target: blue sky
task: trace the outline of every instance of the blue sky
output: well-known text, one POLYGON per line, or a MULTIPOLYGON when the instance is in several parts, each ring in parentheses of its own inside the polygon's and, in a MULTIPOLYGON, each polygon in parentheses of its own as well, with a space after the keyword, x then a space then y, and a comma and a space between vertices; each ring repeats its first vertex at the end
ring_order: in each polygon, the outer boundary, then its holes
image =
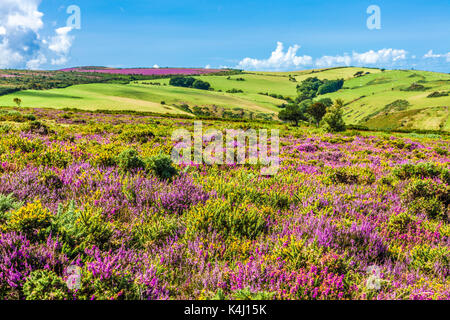
MULTIPOLYGON (((4 4, 0 4, 0 67, 30 67, 56 69, 69 66, 96 65, 120 67, 147 67, 155 65, 177 67, 238 67, 246 69, 275 70, 289 70, 344 65, 362 65, 391 68, 412 68, 446 72, 450 72, 450 5, 448 0, 419 1, 415 0, 404 1, 356 0, 345 1, 299 0, 258 1, 240 0, 166 0, 162 1, 144 0, 42 0, 2 0, 2 3, 11 1, 35 5, 42 25, 33 29, 37 36, 30 33, 14 39, 14 25, 5 26, 4 38, 8 37, 9 47, 2 45, 2 18, 8 18, 1 12, 4 4), (81 29, 64 29, 68 16, 66 10, 69 5, 77 5, 81 11, 81 29), (370 15, 366 11, 370 5, 378 5, 381 13, 381 30, 368 30, 366 22, 370 15), (12 44, 31 40, 36 44, 35 50, 17 51, 23 58, 11 59, 12 44)), ((36 14, 26 12, 25 18, 36 19, 36 14)))

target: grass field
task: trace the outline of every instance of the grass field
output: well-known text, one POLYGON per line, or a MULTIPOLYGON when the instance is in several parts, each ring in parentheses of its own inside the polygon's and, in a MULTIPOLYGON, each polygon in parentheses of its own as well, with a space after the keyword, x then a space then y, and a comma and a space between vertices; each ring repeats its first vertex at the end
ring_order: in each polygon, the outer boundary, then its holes
POLYGON ((0 106, 14 106, 13 98, 17 97, 22 100, 22 106, 27 107, 78 108, 89 110, 131 110, 148 111, 162 113, 186 113, 172 105, 185 103, 193 106, 215 106, 227 108, 243 108, 249 111, 274 114, 277 110, 276 106, 284 101, 256 94, 244 97, 237 95, 217 92, 167 86, 157 86, 138 84, 123 85, 119 84, 87 84, 73 86, 62 89, 53 89, 45 91, 28 90, 0 97, 0 106))
POLYGON ((323 95, 332 99, 341 98, 347 103, 345 110, 345 119, 347 123, 358 124, 365 124, 373 128, 392 129, 402 127, 412 128, 441 129, 449 130, 448 111, 450 104, 450 97, 427 98, 431 93, 437 91, 441 92, 450 91, 450 75, 420 71, 388 71, 381 73, 368 75, 346 81, 343 89, 331 94, 323 95), (387 106, 398 100, 405 100, 409 104, 402 108, 392 108, 388 110, 387 106), (423 91, 404 91, 415 82, 427 88, 423 91))
POLYGON ((343 99, 346 103, 344 117, 347 124, 365 125, 372 129, 393 129, 406 128, 413 129, 450 130, 449 110, 450 104, 450 96, 431 98, 427 97, 434 92, 450 92, 450 75, 432 72, 404 70, 383 71, 376 69, 350 67, 289 72, 250 72, 229 76, 205 75, 196 78, 209 82, 214 91, 207 91, 169 86, 169 79, 135 81, 129 84, 89 84, 77 85, 62 89, 40 90, 28 90, 0 96, 0 106, 13 106, 15 97, 21 98, 23 107, 77 108, 89 110, 101 109, 150 111, 160 113, 187 113, 179 106, 186 103, 190 108, 197 107, 207 108, 217 114, 217 109, 228 110, 235 113, 245 110, 246 114, 252 113, 276 117, 279 107, 285 101, 261 94, 275 94, 294 99, 297 95, 296 86, 308 77, 317 77, 321 79, 345 79, 344 88, 335 93, 319 96, 319 98, 343 99), (406 91, 413 83, 424 86, 423 90, 413 91, 406 91), (366 74, 355 79, 354 74, 360 71, 366 74), (233 89, 243 91, 238 93, 226 92, 233 89))

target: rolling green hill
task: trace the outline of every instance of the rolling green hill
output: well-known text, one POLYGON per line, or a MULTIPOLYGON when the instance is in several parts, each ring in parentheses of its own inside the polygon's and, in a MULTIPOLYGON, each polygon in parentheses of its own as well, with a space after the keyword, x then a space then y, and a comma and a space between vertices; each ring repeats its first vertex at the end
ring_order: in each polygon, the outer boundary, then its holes
POLYGON ((334 93, 322 96, 333 99, 340 98, 346 102, 344 117, 347 123, 365 125, 370 128, 389 129, 411 128, 409 129, 450 130, 449 116, 450 96, 434 97, 427 97, 434 92, 450 92, 450 75, 420 71, 386 71, 378 74, 371 74, 345 81, 344 88, 334 93))
POLYGON ((161 79, 133 81, 129 84, 99 83, 75 85, 61 89, 39 90, 27 90, 0 96, 0 106, 14 106, 13 98, 20 98, 24 107, 76 108, 90 110, 102 109, 121 110, 132 110, 179 114, 188 113, 202 114, 205 110, 216 116, 243 116, 275 117, 286 98, 296 99, 297 93, 296 86, 309 77, 317 77, 321 79, 345 79, 344 87, 337 92, 319 96, 318 98, 344 99, 345 103, 344 118, 347 124, 363 125, 373 129, 422 129, 450 131, 449 109, 450 101, 450 75, 430 72, 409 70, 386 70, 350 67, 286 72, 246 72, 229 76, 207 75, 195 77, 208 82, 215 91, 209 91, 169 86, 169 79, 161 79), (358 71, 362 76, 354 77, 358 71))

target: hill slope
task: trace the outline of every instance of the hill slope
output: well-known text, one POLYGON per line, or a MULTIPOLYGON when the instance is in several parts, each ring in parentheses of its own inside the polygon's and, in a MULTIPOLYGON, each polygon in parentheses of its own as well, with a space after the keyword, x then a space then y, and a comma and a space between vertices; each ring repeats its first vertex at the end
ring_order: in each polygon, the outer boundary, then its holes
POLYGON ((337 92, 320 96, 318 98, 344 99, 346 105, 344 117, 347 124, 363 125, 373 129, 422 129, 450 131, 449 109, 450 105, 450 75, 423 71, 400 70, 384 71, 376 69, 348 67, 287 72, 248 72, 232 75, 203 75, 195 77, 208 82, 215 91, 209 91, 169 86, 169 79, 161 79, 133 81, 129 84, 110 84, 102 83, 75 85, 64 89, 38 90, 27 90, 0 96, 0 105, 13 106, 15 97, 20 98, 26 107, 50 107, 57 108, 72 107, 91 110, 100 109, 113 109, 149 111, 161 113, 181 113, 210 114, 218 116, 275 117, 281 104, 286 103, 285 99, 289 98, 294 99, 297 95, 297 85, 309 77, 317 77, 321 79, 345 79, 344 87, 337 92), (364 75, 355 78, 357 72, 364 75))

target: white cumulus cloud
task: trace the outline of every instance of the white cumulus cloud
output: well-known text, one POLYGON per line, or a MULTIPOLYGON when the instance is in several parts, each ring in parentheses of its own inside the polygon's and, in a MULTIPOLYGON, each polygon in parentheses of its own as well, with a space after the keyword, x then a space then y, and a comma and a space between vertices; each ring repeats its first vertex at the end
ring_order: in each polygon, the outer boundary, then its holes
POLYGON ((321 68, 326 67, 340 66, 343 65, 347 66, 351 65, 352 61, 352 57, 351 57, 347 55, 342 55, 344 56, 324 56, 320 58, 315 60, 315 65, 321 68))
POLYGON ((354 52, 350 55, 346 54, 334 56, 324 56, 320 58, 316 59, 315 63, 317 67, 326 67, 358 65, 364 66, 367 65, 388 65, 393 64, 401 60, 405 60, 407 57, 407 51, 400 49, 387 48, 376 51, 372 50, 362 53, 354 52))
POLYGON ((74 37, 69 35, 70 31, 72 31, 72 27, 62 27, 55 30, 56 35, 51 38, 49 44, 49 49, 54 52, 58 54, 67 54, 72 45, 72 42, 74 37))
POLYGON ((53 64, 63 63, 67 62, 67 56, 73 41, 73 37, 69 35, 71 28, 67 27, 59 28, 55 30, 55 35, 48 40, 43 38, 40 33, 44 26, 43 18, 44 14, 38 10, 41 0, 0 0, 0 68, 20 68, 37 69, 44 64, 51 60, 53 64))
POLYGON ((449 52, 445 54, 435 54, 434 55, 433 50, 429 50, 424 56, 425 59, 433 58, 431 59, 438 58, 445 58, 446 60, 446 62, 450 62, 450 52, 449 52))
POLYGON ((297 69, 303 66, 311 65, 313 61, 312 57, 306 55, 302 56, 297 56, 297 52, 301 46, 296 45, 290 46, 285 53, 283 43, 278 42, 275 50, 268 59, 262 59, 262 60, 251 58, 245 58, 239 62, 237 68, 242 69, 249 70, 282 70, 292 68, 297 69))
POLYGON ((400 60, 405 60, 407 55, 407 51, 400 49, 391 49, 393 48, 385 49, 387 48, 376 51, 372 50, 363 53, 359 53, 353 52, 353 59, 356 63, 361 64, 371 64, 388 63, 392 63, 396 62, 400 60))
POLYGON ((408 52, 402 49, 385 48, 377 51, 373 50, 361 53, 355 52, 351 54, 346 53, 334 56, 330 55, 325 55, 314 60, 311 56, 296 56, 300 46, 296 45, 289 47, 286 52, 282 43, 278 41, 276 50, 272 52, 271 56, 267 59, 246 58, 240 61, 236 68, 247 70, 279 70, 298 69, 306 66, 313 65, 320 68, 329 67, 357 65, 391 65, 407 58, 408 52))

